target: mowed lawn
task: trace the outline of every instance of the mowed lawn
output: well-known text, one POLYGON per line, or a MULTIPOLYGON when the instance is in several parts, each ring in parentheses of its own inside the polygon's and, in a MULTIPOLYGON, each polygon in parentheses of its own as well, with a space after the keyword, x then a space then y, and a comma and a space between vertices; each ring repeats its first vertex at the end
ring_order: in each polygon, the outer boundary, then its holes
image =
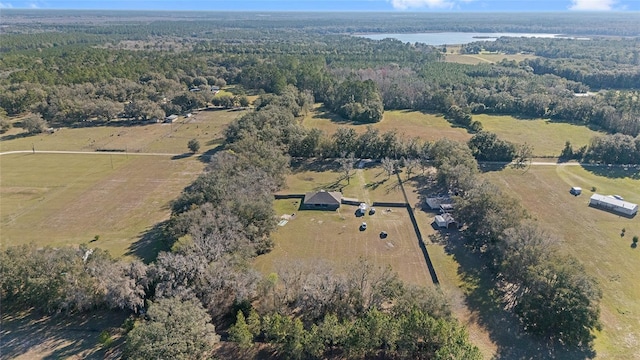
POLYGON ((42 134, 31 136, 20 136, 23 130, 15 128, 1 138, 0 145, 0 152, 23 150, 49 150, 72 151, 94 151, 98 149, 116 149, 131 152, 153 152, 177 154, 188 152, 187 144, 190 139, 197 139, 201 145, 201 153, 222 143, 224 130, 229 123, 247 111, 208 110, 196 112, 191 118, 180 117, 174 124, 163 123, 127 126, 117 121, 105 126, 74 128, 61 128, 52 134, 42 134))
POLYGON ((2 247, 27 243, 56 246, 87 243, 99 234, 99 240, 89 244, 106 249, 116 256, 128 255, 149 258, 155 251, 154 244, 141 242, 141 238, 156 224, 168 218, 170 212, 169 203, 202 172, 204 164, 194 157, 172 160, 171 156, 139 156, 116 154, 29 154, 3 155, 0 159, 1 182, 0 187, 1 202, 0 209, 0 219, 2 247))
POLYGON ((454 127, 440 115, 423 113, 415 111, 393 110, 384 112, 383 118, 380 122, 371 124, 362 124, 344 120, 331 113, 327 112, 325 108, 318 106, 303 119, 303 125, 309 128, 317 128, 325 132, 330 135, 334 133, 338 127, 347 127, 354 128, 358 134, 366 131, 367 126, 371 126, 381 132, 395 131, 400 136, 404 138, 410 138, 417 137, 424 140, 432 141, 444 137, 460 141, 467 141, 471 136, 465 129, 454 127))
POLYGON ((338 270, 349 264, 353 264, 362 258, 381 266, 390 265, 393 271, 397 272, 402 280, 408 283, 424 286, 432 286, 432 282, 416 236, 406 210, 401 208, 379 209, 373 216, 355 217, 356 206, 342 205, 338 211, 298 211, 299 200, 276 200, 274 205, 279 216, 295 214, 284 226, 280 226, 272 234, 275 244, 274 250, 255 259, 255 267, 263 273, 273 272, 278 266, 295 261, 305 261, 312 262, 321 260, 333 264, 338 270), (363 221, 367 223, 367 229, 362 231, 358 228, 363 221), (379 235, 381 231, 386 231, 389 235, 383 240, 379 235))
POLYGON ((617 194, 632 202, 640 203, 640 172, 636 169, 623 170, 618 168, 584 168, 577 166, 533 166, 527 171, 508 169, 498 172, 490 172, 483 175, 502 186, 508 194, 518 198, 536 220, 546 229, 562 238, 560 245, 563 252, 574 255, 583 263, 589 274, 594 275, 603 291, 603 300, 601 304, 601 319, 603 323, 603 330, 597 334, 595 346, 598 359, 640 359, 640 286, 637 281, 640 270, 640 248, 631 248, 633 235, 640 236, 640 216, 630 219, 589 207, 588 200, 592 193, 590 189, 595 186, 597 192, 604 195, 617 194), (576 197, 569 195, 570 186, 579 186, 583 188, 583 195, 576 197), (597 175, 600 171, 609 173, 609 177, 597 175), (625 235, 621 236, 622 228, 626 230, 625 235))
POLYGON ((590 129, 585 126, 556 122, 545 119, 517 119, 511 116, 479 114, 473 116, 473 120, 481 122, 484 130, 495 133, 502 139, 518 144, 528 143, 533 146, 533 150, 534 156, 543 157, 551 156, 555 157, 559 156, 565 145, 566 141, 570 141, 575 151, 584 145, 588 145, 593 137, 605 134, 590 129))

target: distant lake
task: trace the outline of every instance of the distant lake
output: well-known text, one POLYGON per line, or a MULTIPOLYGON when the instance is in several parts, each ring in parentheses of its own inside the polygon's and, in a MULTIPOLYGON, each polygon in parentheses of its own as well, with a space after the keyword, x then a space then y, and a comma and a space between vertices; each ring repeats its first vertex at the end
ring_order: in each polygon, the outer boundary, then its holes
POLYGON ((500 37, 527 37, 550 38, 566 38, 556 34, 534 33, 485 33, 463 32, 433 32, 431 33, 417 33, 395 34, 390 33, 386 34, 376 34, 356 35, 358 36, 375 40, 381 40, 387 38, 397 39, 406 43, 422 43, 435 46, 442 45, 465 44, 477 41, 494 41, 500 37))

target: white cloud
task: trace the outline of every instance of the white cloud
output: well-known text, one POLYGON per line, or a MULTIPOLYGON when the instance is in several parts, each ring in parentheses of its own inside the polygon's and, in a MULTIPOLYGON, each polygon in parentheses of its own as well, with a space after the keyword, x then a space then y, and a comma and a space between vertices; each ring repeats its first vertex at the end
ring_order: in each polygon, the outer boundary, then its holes
POLYGON ((432 8, 451 8, 456 4, 452 1, 446 0, 390 0, 392 6, 396 9, 404 10, 412 8, 425 8, 423 7, 432 8))
POLYGON ((613 9, 613 7, 617 2, 617 0, 571 0, 572 4, 569 8, 570 10, 587 11, 608 11, 613 9))
POLYGON ((29 6, 30 9, 38 9, 39 7, 38 5, 34 3, 30 3, 29 6))
POLYGON ((8 8, 13 8, 13 5, 10 3, 6 3, 0 2, 0 9, 5 8, 5 9, 8 8))

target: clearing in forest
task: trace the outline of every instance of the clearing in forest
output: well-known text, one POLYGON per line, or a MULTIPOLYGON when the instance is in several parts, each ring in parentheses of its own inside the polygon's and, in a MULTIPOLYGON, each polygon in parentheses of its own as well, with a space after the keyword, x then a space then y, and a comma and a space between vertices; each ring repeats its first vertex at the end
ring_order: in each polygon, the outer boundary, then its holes
POLYGON ((640 236, 640 224, 638 216, 630 219, 587 206, 594 187, 598 193, 620 195, 630 202, 640 203, 640 168, 624 167, 533 166, 526 171, 511 169, 484 174, 491 181, 502 186, 509 195, 516 197, 531 214, 546 230, 559 236, 563 240, 559 245, 562 251, 577 257, 591 275, 595 276, 603 292, 601 311, 602 331, 596 334, 595 349, 599 359, 640 359, 640 354, 637 350, 640 345, 640 288, 637 284, 637 275, 640 271, 640 249, 632 246, 632 236, 640 236), (582 195, 573 197, 569 192, 572 185, 584 188, 582 195))

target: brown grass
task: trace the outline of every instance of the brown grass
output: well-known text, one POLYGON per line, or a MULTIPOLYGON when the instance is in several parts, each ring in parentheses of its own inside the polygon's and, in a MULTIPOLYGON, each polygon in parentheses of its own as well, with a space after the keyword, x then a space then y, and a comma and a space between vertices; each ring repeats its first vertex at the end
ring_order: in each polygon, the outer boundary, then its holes
POLYGON ((19 136, 23 134, 22 129, 16 129, 0 138, 0 152, 20 150, 31 150, 33 146, 37 150, 90 151, 98 149, 123 149, 129 152, 141 152, 182 153, 188 152, 187 142, 194 138, 200 141, 202 152, 221 143, 223 139, 223 132, 226 126, 237 117, 245 113, 246 111, 209 110, 196 113, 190 118, 180 117, 178 121, 172 124, 159 123, 155 124, 126 126, 121 122, 115 122, 107 126, 76 128, 62 128, 52 134, 42 134, 31 136, 19 136))

